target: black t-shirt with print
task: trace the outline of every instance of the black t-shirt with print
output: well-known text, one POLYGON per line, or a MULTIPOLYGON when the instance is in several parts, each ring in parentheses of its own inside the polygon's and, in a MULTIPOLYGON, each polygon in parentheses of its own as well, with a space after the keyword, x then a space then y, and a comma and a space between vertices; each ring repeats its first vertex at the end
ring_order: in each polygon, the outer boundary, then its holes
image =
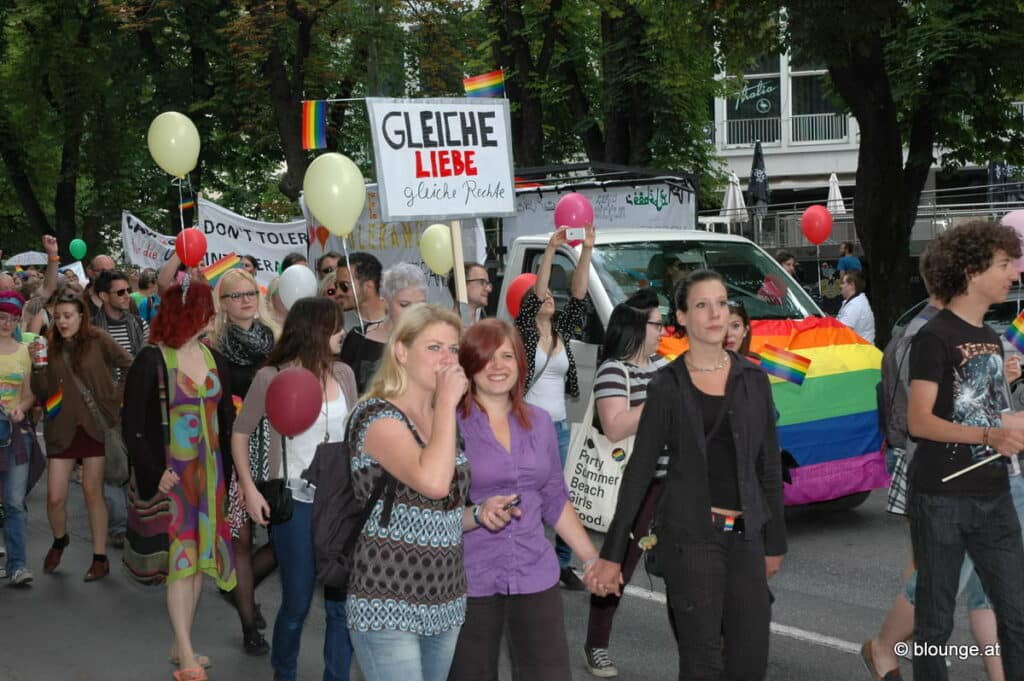
MULTIPOLYGON (((999 426, 1001 412, 1009 408, 1009 395, 1004 372, 1002 344, 998 335, 989 326, 975 327, 948 310, 942 310, 922 328, 914 339, 910 355, 909 379, 928 381, 938 384, 938 392, 932 413, 942 419, 963 425, 978 426, 999 426)), ((1007 472, 1003 457, 944 484, 941 479, 995 453, 979 444, 974 445, 938 442, 918 438, 918 446, 910 468, 911 492, 941 495, 992 495, 1009 490, 1007 472)))

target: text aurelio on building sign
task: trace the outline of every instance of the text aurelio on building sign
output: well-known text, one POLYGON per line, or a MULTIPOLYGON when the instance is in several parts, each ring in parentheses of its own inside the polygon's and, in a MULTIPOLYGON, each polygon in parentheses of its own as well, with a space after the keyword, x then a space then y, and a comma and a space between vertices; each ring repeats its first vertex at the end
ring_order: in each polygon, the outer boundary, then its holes
POLYGON ((515 213, 509 106, 505 99, 405 99, 367 98, 374 148, 382 217, 385 222, 507 216, 515 213))

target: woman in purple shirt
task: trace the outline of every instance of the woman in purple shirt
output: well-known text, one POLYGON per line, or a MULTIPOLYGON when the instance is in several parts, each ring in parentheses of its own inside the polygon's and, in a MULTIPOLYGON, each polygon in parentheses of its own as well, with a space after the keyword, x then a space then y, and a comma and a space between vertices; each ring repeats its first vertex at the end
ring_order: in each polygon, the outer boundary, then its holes
POLYGON ((466 619, 460 633, 449 681, 476 681, 496 678, 503 629, 508 626, 513 678, 559 681, 571 678, 560 594, 558 560, 543 528, 550 525, 588 565, 598 556, 571 503, 562 473, 555 430, 549 414, 524 402, 526 358, 521 337, 509 323, 487 318, 471 326, 460 345, 459 360, 472 383, 459 412, 459 424, 471 470, 470 498, 476 503, 463 513, 464 555, 468 592, 466 619))

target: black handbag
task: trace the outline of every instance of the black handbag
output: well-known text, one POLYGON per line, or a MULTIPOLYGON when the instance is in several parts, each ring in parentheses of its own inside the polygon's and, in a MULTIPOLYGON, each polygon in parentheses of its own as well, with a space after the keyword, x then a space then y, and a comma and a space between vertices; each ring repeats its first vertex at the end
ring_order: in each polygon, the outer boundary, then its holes
POLYGON ((286 438, 282 435, 281 444, 284 478, 276 478, 257 482, 256 487, 267 503, 270 508, 270 514, 267 520, 272 525, 285 523, 291 519, 293 512, 293 500, 291 491, 287 486, 287 467, 286 438))

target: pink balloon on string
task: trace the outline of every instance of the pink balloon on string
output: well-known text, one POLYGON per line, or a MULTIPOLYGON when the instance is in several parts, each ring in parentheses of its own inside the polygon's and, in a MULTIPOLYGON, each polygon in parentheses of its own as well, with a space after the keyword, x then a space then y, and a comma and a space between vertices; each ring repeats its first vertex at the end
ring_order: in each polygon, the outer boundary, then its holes
MULTIPOLYGON (((1024 210, 1015 210, 1005 215, 1001 220, 1002 224, 1013 229, 1021 241, 1024 248, 1024 210)), ((1024 255, 1014 261, 1014 266, 1019 274, 1024 272, 1024 255)))
MULTIPOLYGON (((555 229, 566 228, 578 228, 592 225, 594 220, 594 209, 588 198, 576 192, 571 192, 561 197, 556 205, 554 213, 555 229)), ((579 240, 568 241, 570 246, 575 246, 583 242, 579 240)))

